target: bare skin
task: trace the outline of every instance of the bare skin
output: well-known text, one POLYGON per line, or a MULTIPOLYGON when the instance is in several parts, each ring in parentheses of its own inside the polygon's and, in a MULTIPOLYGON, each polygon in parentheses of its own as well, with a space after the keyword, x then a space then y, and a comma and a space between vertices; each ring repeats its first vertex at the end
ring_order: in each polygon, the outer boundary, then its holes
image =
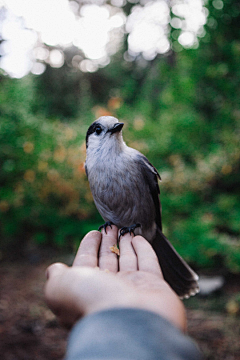
POLYGON ((117 226, 107 227, 107 235, 105 232, 91 231, 82 240, 74 261, 71 268, 61 263, 55 263, 47 268, 47 280, 45 288, 45 295, 46 301, 51 310, 55 313, 62 324, 68 327, 72 327, 76 321, 85 316, 98 311, 114 308, 136 308, 151 311, 165 318, 181 330, 186 331, 186 319, 184 307, 181 301, 164 280, 157 258, 151 246, 143 237, 126 234, 120 240, 120 257, 111 251, 110 247, 117 243, 118 231, 117 226))

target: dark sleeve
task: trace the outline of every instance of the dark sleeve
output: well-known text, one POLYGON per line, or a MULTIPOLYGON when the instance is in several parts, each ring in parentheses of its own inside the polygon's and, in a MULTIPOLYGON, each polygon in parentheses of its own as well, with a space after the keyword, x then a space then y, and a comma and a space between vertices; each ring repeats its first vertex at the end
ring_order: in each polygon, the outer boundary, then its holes
POLYGON ((185 335, 165 319, 152 312, 142 310, 126 308, 120 309, 112 309, 96 313, 86 317, 78 322, 73 329, 69 339, 66 360, 100 360, 104 359, 119 360, 184 360, 197 360, 202 359, 201 355, 193 341, 185 335))

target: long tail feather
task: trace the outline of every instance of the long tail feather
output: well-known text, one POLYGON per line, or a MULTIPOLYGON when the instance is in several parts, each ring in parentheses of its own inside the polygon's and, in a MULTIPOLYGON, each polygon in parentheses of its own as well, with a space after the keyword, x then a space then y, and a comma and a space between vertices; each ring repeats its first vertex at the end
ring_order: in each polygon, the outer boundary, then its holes
POLYGON ((163 274, 164 278, 176 293, 182 298, 187 298, 194 295, 199 292, 198 280, 198 276, 182 258, 177 252, 168 240, 158 228, 155 239, 153 241, 152 245, 157 255, 163 274))

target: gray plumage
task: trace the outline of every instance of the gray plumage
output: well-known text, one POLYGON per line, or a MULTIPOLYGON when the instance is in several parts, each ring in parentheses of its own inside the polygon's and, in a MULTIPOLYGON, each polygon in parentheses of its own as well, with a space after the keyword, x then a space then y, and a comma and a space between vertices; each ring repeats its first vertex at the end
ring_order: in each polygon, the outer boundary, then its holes
POLYGON ((185 262, 175 250, 163 234, 161 220, 161 209, 159 197, 160 190, 158 184, 160 177, 157 171, 143 154, 136 150, 127 146, 123 140, 122 135, 122 131, 123 123, 119 123, 118 119, 110 116, 103 116, 98 119, 89 127, 86 137, 87 156, 86 158, 85 167, 91 190, 96 206, 104 221, 114 223, 118 228, 131 227, 136 224, 142 225, 134 230, 135 234, 140 234, 146 238, 152 245, 158 257, 163 273, 165 279, 180 297, 188 297, 198 292, 197 276, 194 272, 185 262))

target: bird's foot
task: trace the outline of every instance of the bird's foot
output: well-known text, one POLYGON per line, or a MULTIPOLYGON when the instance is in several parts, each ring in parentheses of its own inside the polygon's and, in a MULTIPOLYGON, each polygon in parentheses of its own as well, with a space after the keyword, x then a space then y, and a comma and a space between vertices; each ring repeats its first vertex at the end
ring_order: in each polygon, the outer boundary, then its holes
POLYGON ((106 234, 107 232, 107 228, 108 226, 112 228, 112 225, 115 225, 110 221, 108 221, 106 222, 98 228, 98 232, 99 231, 102 229, 106 230, 105 231, 106 234))
POLYGON ((132 232, 135 237, 135 233, 134 232, 136 228, 141 227, 141 224, 139 223, 135 224, 134 224, 128 227, 124 227, 120 229, 119 238, 120 241, 120 237, 123 236, 127 233, 131 234, 132 232))

